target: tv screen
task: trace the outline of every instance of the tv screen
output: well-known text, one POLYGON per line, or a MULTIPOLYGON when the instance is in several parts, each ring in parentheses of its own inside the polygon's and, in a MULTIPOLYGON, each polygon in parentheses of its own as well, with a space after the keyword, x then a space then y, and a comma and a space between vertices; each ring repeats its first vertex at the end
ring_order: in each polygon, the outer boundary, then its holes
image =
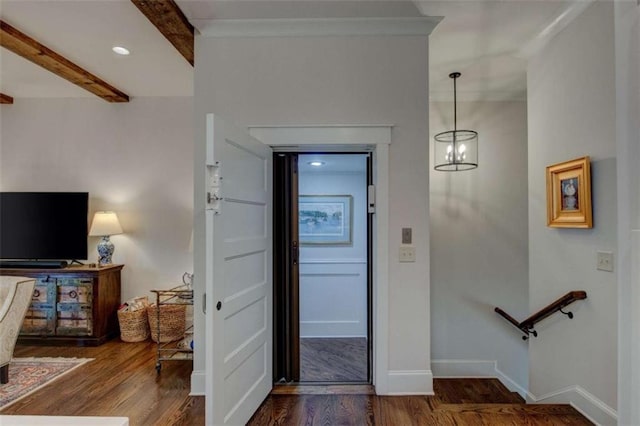
POLYGON ((25 260, 44 260, 87 259, 88 209, 88 192, 0 192, 0 259, 25 260))

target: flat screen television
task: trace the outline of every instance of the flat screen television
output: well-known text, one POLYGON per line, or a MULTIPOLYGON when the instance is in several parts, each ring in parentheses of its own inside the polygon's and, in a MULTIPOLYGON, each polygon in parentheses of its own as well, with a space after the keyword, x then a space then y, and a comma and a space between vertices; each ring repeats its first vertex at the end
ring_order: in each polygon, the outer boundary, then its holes
POLYGON ((0 192, 0 259, 32 261, 40 260, 87 259, 88 209, 88 192, 0 192))

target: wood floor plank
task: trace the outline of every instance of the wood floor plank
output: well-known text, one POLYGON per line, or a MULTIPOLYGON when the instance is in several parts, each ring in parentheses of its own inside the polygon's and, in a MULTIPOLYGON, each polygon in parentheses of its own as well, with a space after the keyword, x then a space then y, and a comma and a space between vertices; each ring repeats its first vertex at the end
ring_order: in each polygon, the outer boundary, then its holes
POLYGON ((114 340, 97 347, 74 347, 16 346, 14 357, 72 357, 95 358, 95 360, 84 365, 3 410, 1 414, 88 416, 129 416, 131 425, 167 425, 171 424, 204 425, 204 397, 189 397, 192 366, 190 361, 163 362, 162 373, 158 376, 155 369, 156 346, 153 342, 125 343, 114 340))
POLYGON ((473 379, 475 378, 467 378, 465 379, 438 379, 434 380, 434 391, 443 403, 459 404, 464 403, 525 403, 524 399, 518 395, 511 392, 497 379, 491 378, 473 379))
MULTIPOLYGON (((188 361, 164 362, 160 376, 155 371, 155 343, 125 343, 115 340, 97 347, 73 347, 17 346, 14 356, 19 357, 69 357, 96 358, 0 412, 4 414, 83 416, 129 416, 131 425, 170 425, 199 426, 205 423, 205 397, 189 397, 192 364, 188 361)), ((390 426, 502 426, 554 426, 558 425, 581 426, 592 424, 569 405, 526 405, 495 379, 435 379, 434 384, 435 396, 377 396, 371 393, 371 387, 351 387, 361 391, 314 394, 273 394, 268 396, 248 424, 252 426, 288 425, 357 426, 367 425, 390 426)))
POLYGON ((283 425, 359 425, 372 424, 386 426, 425 426, 429 425, 448 426, 497 426, 501 425, 518 426, 554 426, 561 425, 582 426, 592 424, 569 405, 526 405, 521 397, 512 393, 496 379, 435 379, 434 384, 435 396, 393 396, 322 394, 313 395, 295 394, 270 395, 248 424, 252 426, 283 425))

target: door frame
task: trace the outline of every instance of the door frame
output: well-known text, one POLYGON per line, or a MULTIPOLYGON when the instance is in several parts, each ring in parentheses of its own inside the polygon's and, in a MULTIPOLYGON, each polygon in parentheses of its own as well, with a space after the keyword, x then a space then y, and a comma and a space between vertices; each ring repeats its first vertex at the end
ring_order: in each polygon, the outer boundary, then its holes
POLYGON ((249 134, 271 147, 274 152, 351 152, 373 153, 373 179, 375 187, 375 213, 373 217, 373 232, 371 244, 373 245, 373 263, 372 290, 373 294, 372 319, 373 327, 372 331, 374 349, 372 356, 373 371, 372 380, 378 394, 386 394, 388 390, 388 380, 389 368, 388 364, 389 310, 389 233, 389 150, 393 125, 364 125, 348 126, 248 126, 249 134))

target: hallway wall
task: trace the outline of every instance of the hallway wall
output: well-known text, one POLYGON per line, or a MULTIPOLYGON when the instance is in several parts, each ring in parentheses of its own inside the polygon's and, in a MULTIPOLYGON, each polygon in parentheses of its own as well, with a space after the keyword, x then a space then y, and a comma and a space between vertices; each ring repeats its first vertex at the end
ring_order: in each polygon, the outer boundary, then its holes
MULTIPOLYGON (((387 328, 379 331, 378 342, 387 342, 383 360, 379 359, 376 387, 379 392, 432 392, 430 356, 429 207, 428 143, 428 38, 424 36, 372 36, 220 38, 196 36, 195 93, 196 141, 204 141, 205 114, 212 112, 229 121, 244 126, 393 125, 388 165, 389 177, 388 244, 383 249, 389 252, 388 273, 387 328), (412 227, 416 258, 416 263, 400 263, 398 257, 402 227, 412 227)), ((195 198, 195 244, 194 258, 196 286, 204 268, 204 239, 201 234, 204 201, 195 198)), ((204 171, 195 176, 195 194, 204 193, 204 171)), ((194 370, 204 369, 203 354, 196 349, 194 370)), ((204 157, 203 143, 196 144, 196 158, 204 157)), ((197 301, 202 300, 202 289, 196 292, 197 301)))
MULTIPOLYGON (((522 341, 520 332, 493 311, 497 305, 516 318, 523 319, 529 315, 528 292, 527 164, 527 110, 525 101, 506 102, 458 102, 458 123, 460 128, 473 129, 479 133, 479 167, 473 170, 453 173, 435 171, 431 163, 431 208, 430 223, 431 233, 432 333, 433 337, 432 352, 434 376, 462 376, 497 375, 496 368, 516 384, 510 388, 525 395, 528 384, 528 344, 522 341)), ((453 119, 453 102, 432 102, 430 111, 431 141, 436 133, 450 129, 453 119)))
POLYGON ((538 338, 530 339, 530 390, 532 397, 539 401, 549 401, 553 396, 575 404, 588 413, 596 421, 607 424, 615 422, 615 408, 617 404, 617 274, 596 269, 596 255, 598 251, 612 251, 617 258, 617 200, 616 179, 617 167, 615 131, 615 63, 613 2, 595 2, 530 60, 528 71, 529 169, 529 222, 530 310, 536 311, 571 290, 586 290, 588 298, 570 306, 575 318, 569 321, 563 315, 555 315, 537 324, 538 338), (587 155, 591 157, 593 229, 570 229, 550 228, 546 226, 546 198, 545 167, 587 155))

